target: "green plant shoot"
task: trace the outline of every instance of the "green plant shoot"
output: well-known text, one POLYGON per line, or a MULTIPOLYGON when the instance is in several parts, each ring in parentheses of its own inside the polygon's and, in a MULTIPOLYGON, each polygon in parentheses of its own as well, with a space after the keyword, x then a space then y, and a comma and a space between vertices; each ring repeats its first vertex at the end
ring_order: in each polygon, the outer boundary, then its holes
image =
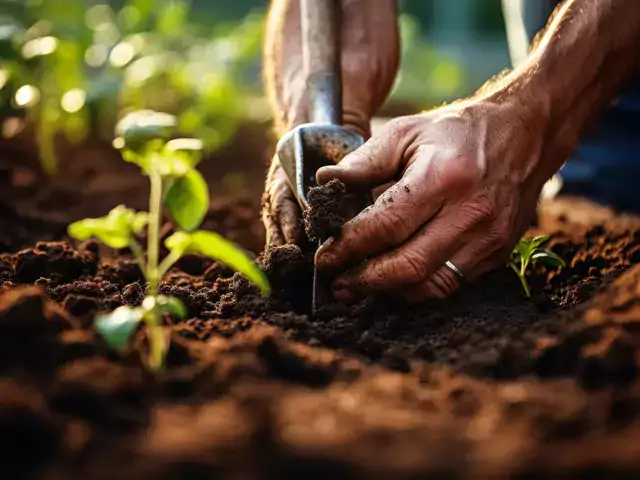
POLYGON ((526 279, 526 273, 529 265, 540 263, 544 265, 559 267, 563 267, 566 265, 563 259, 555 253, 549 250, 540 247, 548 240, 549 236, 537 236, 532 238, 522 238, 513 250, 508 266, 514 271, 519 278, 527 297, 531 296, 530 288, 526 279))
POLYGON ((159 282, 172 266, 186 253, 197 253, 210 257, 227 265, 245 276, 267 296, 271 290, 265 275, 242 249, 215 233, 198 230, 209 207, 209 193, 207 184, 201 174, 195 169, 201 157, 202 141, 195 139, 180 138, 171 140, 177 123, 174 116, 151 111, 139 111, 127 115, 117 124, 114 146, 121 150, 124 159, 139 166, 150 181, 149 212, 136 212, 121 205, 116 207, 105 217, 78 221, 68 227, 69 236, 81 240, 95 238, 110 247, 118 249, 129 248, 135 257, 147 283, 147 296, 139 307, 122 306, 113 311, 95 317, 95 328, 105 339, 109 346, 119 351, 124 349, 141 322, 146 322, 149 347, 147 363, 150 369, 159 370, 163 365, 168 347, 162 323, 164 315, 173 315, 180 318, 186 317, 187 309, 179 299, 159 294, 159 282), (178 230, 164 242, 169 253, 164 259, 159 258, 160 225, 163 205, 167 208, 178 230), (147 247, 145 253, 136 238, 146 228, 147 230, 147 247))

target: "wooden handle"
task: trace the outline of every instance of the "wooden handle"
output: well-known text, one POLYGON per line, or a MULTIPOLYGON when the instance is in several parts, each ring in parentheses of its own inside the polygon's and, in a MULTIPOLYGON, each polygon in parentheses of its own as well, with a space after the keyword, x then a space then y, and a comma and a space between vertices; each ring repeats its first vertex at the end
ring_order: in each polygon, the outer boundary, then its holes
POLYGON ((341 72, 340 53, 340 17, 339 0, 301 0, 301 16, 303 64, 307 80, 310 122, 342 124, 342 117, 341 72))

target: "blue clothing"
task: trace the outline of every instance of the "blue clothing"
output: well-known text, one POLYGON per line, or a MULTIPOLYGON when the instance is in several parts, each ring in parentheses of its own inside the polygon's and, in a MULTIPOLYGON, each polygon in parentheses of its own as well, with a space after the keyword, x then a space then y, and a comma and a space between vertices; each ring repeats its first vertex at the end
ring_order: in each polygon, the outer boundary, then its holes
MULTIPOLYGON (((560 172, 564 183, 563 192, 585 196, 600 203, 612 206, 620 210, 640 211, 640 79, 634 79, 617 100, 602 113, 594 129, 586 135, 570 159, 560 172)), ((529 42, 545 26, 548 19, 560 0, 503 0, 503 8, 511 9, 520 16, 529 42)))

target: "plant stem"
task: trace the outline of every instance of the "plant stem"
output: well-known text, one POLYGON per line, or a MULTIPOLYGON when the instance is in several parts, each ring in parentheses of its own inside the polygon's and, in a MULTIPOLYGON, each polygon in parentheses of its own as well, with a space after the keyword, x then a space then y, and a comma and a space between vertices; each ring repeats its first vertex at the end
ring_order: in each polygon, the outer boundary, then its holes
POLYGON ((159 241, 159 235, 161 211, 162 183, 162 179, 160 175, 156 173, 151 173, 150 178, 151 187, 150 194, 150 210, 148 226, 147 260, 148 288, 148 294, 155 297, 157 294, 159 280, 158 275, 159 241))
MULTIPOLYGON (((151 189, 150 190, 150 198, 148 230, 147 259, 148 296, 153 297, 157 297, 160 277, 158 266, 159 256, 159 235, 161 216, 162 186, 162 179, 160 175, 154 172, 150 176, 151 189)), ((148 331, 150 348, 150 359, 149 364, 152 369, 156 371, 162 367, 166 350, 166 344, 162 327, 160 314, 155 307, 147 314, 148 331)))
POLYGON ((150 354, 149 365, 153 371, 158 371, 162 369, 167 346, 166 344, 164 331, 160 323, 160 317, 158 311, 154 309, 148 313, 148 330, 150 354))
POLYGON ((177 250, 173 250, 163 259, 158 268, 158 277, 161 278, 173 265, 176 262, 182 257, 181 252, 177 250))
POLYGON ((531 297, 530 288, 527 282, 526 277, 524 273, 524 269, 522 268, 518 269, 518 267, 512 263, 510 261, 509 265, 519 278, 524 290, 527 297, 531 297))
POLYGON ((130 245, 131 250, 138 263, 139 267, 144 275, 148 282, 146 264, 144 256, 140 245, 136 240, 132 238, 130 245))

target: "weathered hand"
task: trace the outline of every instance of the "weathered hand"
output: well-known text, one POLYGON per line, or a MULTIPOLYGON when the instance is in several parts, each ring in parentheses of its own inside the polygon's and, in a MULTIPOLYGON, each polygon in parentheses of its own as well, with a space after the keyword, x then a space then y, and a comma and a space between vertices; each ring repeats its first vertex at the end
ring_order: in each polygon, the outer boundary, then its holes
MULTIPOLYGON (((396 0, 377 0, 373 9, 368 0, 341 0, 342 16, 342 59, 343 121, 345 126, 358 132, 366 138, 370 137, 370 119, 385 100, 391 88, 397 71, 399 59, 399 43, 397 23, 396 0)), ((274 111, 277 134, 282 135, 295 126, 308 122, 306 84, 301 48, 300 7, 298 0, 273 0, 269 17, 265 50, 265 78, 267 94, 274 111)), ((299 219, 300 210, 278 161, 274 158, 267 177, 263 199, 263 220, 267 233, 267 245, 300 242, 302 230, 299 219)))
POLYGON ((431 297, 446 297, 460 286, 459 277, 443 265, 448 259, 463 272, 466 279, 473 279, 487 270, 504 263, 514 245, 529 225, 541 188, 549 175, 537 168, 541 158, 542 138, 535 115, 524 106, 505 101, 484 99, 468 101, 418 115, 399 118, 391 122, 379 136, 371 138, 363 147, 344 158, 340 164, 319 170, 316 178, 322 184, 336 177, 349 186, 372 187, 398 180, 379 197, 373 205, 345 224, 339 238, 330 240, 317 252, 316 261, 318 268, 348 271, 334 281, 334 295, 338 300, 351 301, 364 293, 387 291, 412 302, 431 297))

